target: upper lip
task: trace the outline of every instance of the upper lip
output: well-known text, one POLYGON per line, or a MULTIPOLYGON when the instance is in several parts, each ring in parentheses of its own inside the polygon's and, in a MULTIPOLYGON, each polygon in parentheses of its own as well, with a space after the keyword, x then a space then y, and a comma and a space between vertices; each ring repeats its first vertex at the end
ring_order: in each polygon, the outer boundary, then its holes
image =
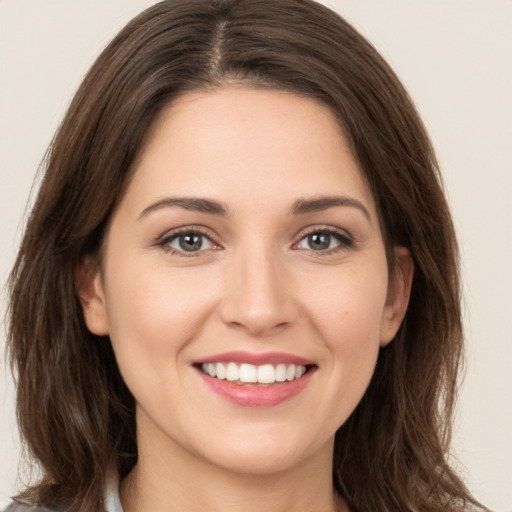
POLYGON ((292 354, 286 353, 276 352, 256 353, 244 351, 231 351, 213 355, 194 361, 194 364, 207 363, 228 362, 232 362, 240 364, 244 363, 251 364, 256 366, 266 364, 271 364, 275 365, 280 364, 291 364, 307 366, 316 365, 313 361, 292 354))

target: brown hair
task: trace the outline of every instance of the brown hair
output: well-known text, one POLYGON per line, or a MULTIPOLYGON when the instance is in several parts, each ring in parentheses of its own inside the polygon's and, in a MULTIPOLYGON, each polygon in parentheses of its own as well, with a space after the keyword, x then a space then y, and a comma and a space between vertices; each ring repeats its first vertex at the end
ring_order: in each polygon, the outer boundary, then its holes
POLYGON ((371 45, 337 14, 309 0, 169 0, 149 8, 128 24, 103 51, 83 81, 51 145, 45 161, 46 170, 10 280, 10 295, 8 349, 17 380, 17 410, 20 429, 30 452, 42 467, 42 480, 22 495, 28 500, 61 506, 72 512, 102 509, 101 498, 108 467, 114 465, 123 478, 137 461, 133 398, 120 376, 108 337, 96 337, 87 330, 75 286, 75 269, 85 256, 98 253, 108 220, 129 179, 136 156, 157 113, 180 94, 193 89, 216 87, 232 82, 288 90, 322 101, 338 116, 376 200, 389 254, 395 244, 409 248, 416 267, 408 313, 393 343, 381 349, 374 377, 361 403, 336 435, 333 477, 335 488, 353 511, 454 511, 476 503, 446 461, 458 374, 462 353, 462 333, 456 240, 433 149, 410 98, 390 68, 371 45))

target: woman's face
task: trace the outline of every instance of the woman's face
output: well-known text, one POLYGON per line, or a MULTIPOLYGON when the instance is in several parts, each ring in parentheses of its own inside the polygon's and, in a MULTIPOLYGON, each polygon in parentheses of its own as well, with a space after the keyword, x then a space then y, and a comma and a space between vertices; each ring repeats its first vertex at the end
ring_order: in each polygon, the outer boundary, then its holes
POLYGON ((406 249, 396 249, 400 278, 390 278, 375 203, 342 132, 329 110, 316 102, 287 92, 239 88, 187 93, 162 112, 151 131, 130 184, 112 218, 106 235, 101 270, 92 272, 81 291, 86 320, 92 332, 110 335, 122 376, 136 399, 140 457, 182 457, 239 472, 266 473, 290 468, 305 461, 331 458, 334 434, 356 407, 369 383, 380 347, 392 340, 405 310, 412 266, 406 249))

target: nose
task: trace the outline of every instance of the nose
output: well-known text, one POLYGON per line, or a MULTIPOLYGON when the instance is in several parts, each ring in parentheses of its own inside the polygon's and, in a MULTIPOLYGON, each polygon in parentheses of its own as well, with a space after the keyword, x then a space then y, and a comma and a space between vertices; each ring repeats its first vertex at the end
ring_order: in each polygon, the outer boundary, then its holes
POLYGON ((219 311, 222 321, 231 327, 245 331, 252 336, 263 336, 270 335, 291 325, 296 319, 298 315, 291 279, 282 262, 269 251, 256 250, 240 253, 230 261, 229 270, 226 274, 225 293, 219 306, 219 311))

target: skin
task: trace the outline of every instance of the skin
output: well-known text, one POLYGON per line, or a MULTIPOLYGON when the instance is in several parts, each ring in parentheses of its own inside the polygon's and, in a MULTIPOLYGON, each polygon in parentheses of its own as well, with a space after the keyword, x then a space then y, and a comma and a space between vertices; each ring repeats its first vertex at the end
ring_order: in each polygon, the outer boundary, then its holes
POLYGON ((413 271, 410 255, 405 248, 395 248, 397 266, 390 277, 375 203, 339 125, 327 108, 312 100, 286 92, 235 87, 186 93, 161 113, 149 134, 132 179, 110 222, 99 266, 90 260, 83 264, 80 290, 87 326, 95 334, 109 334, 122 374, 137 403, 139 463, 121 485, 121 498, 126 512, 151 510, 274 511, 348 510, 333 492, 331 471, 334 436, 361 399, 373 373, 379 349, 391 341, 405 314, 413 271), (274 407, 241 407, 212 392, 192 363, 208 356, 235 350, 257 353, 279 351, 313 360, 316 367, 305 390, 274 407), (155 204, 176 197, 206 198, 224 204, 226 215, 155 204), (291 212, 297 201, 330 196, 345 197, 345 204, 299 214, 291 212), (202 249, 184 253, 173 230, 180 227, 192 232, 200 226, 202 249), (335 232, 326 249, 313 246, 307 234, 335 232))

